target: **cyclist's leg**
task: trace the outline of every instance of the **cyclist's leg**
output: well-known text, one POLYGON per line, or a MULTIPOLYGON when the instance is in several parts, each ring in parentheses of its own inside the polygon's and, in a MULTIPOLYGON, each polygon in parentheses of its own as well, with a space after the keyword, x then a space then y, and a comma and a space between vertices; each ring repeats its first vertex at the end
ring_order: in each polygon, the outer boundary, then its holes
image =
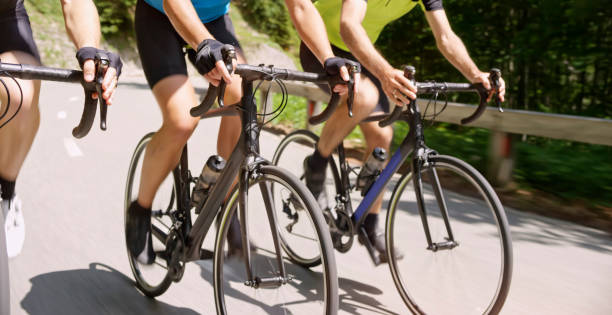
MULTIPOLYGON (((313 154, 305 159, 304 164, 305 181, 307 186, 323 209, 327 207, 328 203, 327 197, 324 188, 323 190, 326 174, 326 167, 329 156, 341 142, 354 128, 359 122, 369 115, 376 105, 379 96, 375 86, 369 78, 361 76, 358 93, 354 96, 353 113, 353 117, 348 117, 348 108, 346 105, 346 97, 342 98, 341 105, 332 115, 323 128, 320 139, 313 154)), ((311 51, 302 43, 300 49, 300 61, 305 71, 316 72, 323 72, 324 70, 322 66, 311 51)), ((351 59, 356 59, 347 52, 344 52, 334 47, 334 53, 338 56, 351 59)), ((329 87, 322 86, 320 87, 329 92, 329 87)))
MULTIPOLYGON (((0 120, 0 124, 4 124, 16 113, 18 114, 7 124, 3 127, 0 133, 0 180, 2 188, 2 196, 5 200, 2 204, 2 214, 6 219, 8 253, 11 257, 16 255, 21 251, 25 234, 25 227, 21 210, 21 204, 14 194, 15 181, 32 144, 39 126, 40 116, 38 105, 40 86, 40 81, 16 79, 17 83, 9 78, 2 79, 8 88, 0 87, 0 114, 7 114, 0 120), (16 112, 21 102, 21 108, 16 112), (7 103, 10 95, 10 104, 7 103)), ((0 13, 0 59, 4 62, 40 65, 39 54, 32 35, 28 17, 23 4, 19 3, 13 11, 0 13)))
MULTIPOLYGON (((221 120, 217 142, 217 153, 226 160, 228 160, 240 137, 241 131, 241 122, 239 116, 224 116, 221 120)), ((223 43, 232 45, 236 48, 237 54, 237 64, 247 63, 237 38, 229 15, 226 14, 218 19, 205 24, 207 28, 216 39, 223 43)), ((240 228, 237 216, 233 217, 227 239, 230 247, 229 255, 242 254, 240 228)), ((237 75, 232 76, 232 84, 227 86, 224 99, 226 104, 230 105, 239 102, 242 95, 241 84, 241 78, 237 75)), ((238 182, 235 180, 234 185, 238 182)))
MULTIPOLYGON (((393 130, 391 126, 384 127, 380 127, 377 122, 360 122, 360 128, 364 136, 366 144, 366 150, 363 162, 365 162, 374 149, 374 148, 379 147, 385 149, 388 153, 393 137, 393 130)), ((380 81, 370 72, 364 68, 361 74, 368 77, 375 85, 379 94, 379 99, 373 114, 382 114, 389 113, 390 106, 387 98, 382 89, 380 81)), ((376 214, 380 212, 382 201, 382 197, 376 200, 369 213, 376 214)))
MULTIPOLYGON (((317 145, 317 149, 323 157, 329 157, 342 140, 356 127, 359 122, 368 116, 375 109, 379 95, 378 91, 372 81, 367 77, 362 74, 359 84, 359 92, 354 96, 353 113, 353 117, 348 117, 348 108, 346 105, 346 96, 342 100, 342 104, 332 115, 323 128, 320 139, 317 145)), ((305 71, 320 72, 324 71, 322 66, 311 51, 302 43, 300 49, 300 60, 305 71)), ((351 54, 334 47, 334 53, 340 57, 356 60, 351 54)))
MULTIPOLYGON (((382 195, 375 200, 363 223, 363 225, 367 233, 370 242, 379 253, 382 262, 387 261, 386 256, 386 247, 383 230, 379 228, 379 215, 383 200, 382 195)), ((379 147, 385 149, 388 153, 393 137, 393 130, 391 126, 384 127, 380 127, 377 122, 361 122, 360 126, 366 142, 366 154, 364 157, 364 164, 374 148, 379 147)), ((376 86, 380 96, 375 110, 373 111, 377 114, 389 113, 389 103, 378 79, 365 69, 362 74, 370 78, 376 86)), ((396 258, 400 258, 404 255, 398 250, 394 251, 396 258)))
MULTIPOLYGON (((3 127, 0 133, 0 178, 10 181, 14 181, 17 177, 22 165, 34 139, 39 126, 40 116, 38 105, 38 100, 40 88, 40 81, 36 80, 28 80, 16 79, 18 86, 12 79, 4 78, 3 80, 8 88, 8 95, 4 87, 0 88, 0 100, 3 105, 2 113, 7 103, 8 96, 10 96, 9 110, 6 115, 0 122, 5 123, 8 119, 14 115, 22 99, 19 87, 23 93, 23 101, 18 113, 10 122, 3 127)), ((20 51, 0 52, 0 58, 2 62, 11 63, 19 63, 39 65, 38 59, 30 54, 20 51)))
POLYGON ((153 137, 147 147, 143 161, 138 196, 137 200, 132 203, 127 211, 126 236, 131 254, 143 263, 150 264, 154 262, 155 254, 152 249, 151 226, 151 206, 159 186, 178 162, 182 149, 198 123, 198 119, 193 117, 189 113, 189 109, 197 103, 197 98, 193 87, 188 79, 185 58, 183 51, 184 42, 176 32, 166 16, 143 1, 138 1, 135 14, 135 26, 138 49, 145 75, 161 110, 163 118, 162 126, 153 137))

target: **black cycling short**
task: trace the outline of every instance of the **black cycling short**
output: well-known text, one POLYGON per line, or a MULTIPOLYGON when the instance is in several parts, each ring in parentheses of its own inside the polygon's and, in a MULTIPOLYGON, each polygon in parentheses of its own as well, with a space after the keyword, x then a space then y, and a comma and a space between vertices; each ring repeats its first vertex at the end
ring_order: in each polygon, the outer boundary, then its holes
MULTIPOLYGON (((179 74, 187 75, 185 56, 186 53, 190 61, 194 63, 196 54, 194 49, 183 49, 188 45, 175 30, 167 16, 142 0, 137 1, 135 16, 135 26, 137 41, 137 45, 143 69, 149 85, 151 88, 159 81, 169 76, 179 74)), ((212 21, 204 24, 208 31, 219 42, 233 45, 242 54, 241 48, 235 33, 233 25, 227 14, 212 21)))
MULTIPOLYGON (((28 15, 23 4, 23 0, 13 1, 7 0, 0 8, 0 53, 11 51, 20 51, 25 52, 35 57, 40 63, 40 56, 36 45, 34 41, 28 15)), ((0 0, 2 2, 6 0, 0 0)))
MULTIPOLYGON (((300 60, 304 71, 320 73, 324 71, 323 65, 318 60, 306 45, 302 41, 300 48, 300 60)), ((383 112, 388 113, 390 105, 386 95, 383 90, 380 81, 367 69, 362 64, 361 69, 361 75, 364 75, 374 83, 379 92, 379 100, 373 112, 383 112)), ((332 44, 332 50, 335 56, 356 61, 358 61, 352 54, 337 47, 332 44)), ((329 85, 319 84, 319 87, 328 93, 330 93, 329 85)))

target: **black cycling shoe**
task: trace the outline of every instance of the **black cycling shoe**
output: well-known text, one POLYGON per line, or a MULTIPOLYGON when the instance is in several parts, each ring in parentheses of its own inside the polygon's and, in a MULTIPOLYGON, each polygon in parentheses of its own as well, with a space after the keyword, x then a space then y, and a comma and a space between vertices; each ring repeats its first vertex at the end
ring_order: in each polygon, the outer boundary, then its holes
POLYGON ((304 172, 306 185, 317 201, 322 210, 329 208, 327 193, 325 188, 326 172, 326 166, 321 169, 316 169, 312 168, 309 162, 311 156, 307 156, 304 160, 303 164, 303 168, 304 172))
POLYGON ((126 239, 128 244, 128 248, 132 257, 135 257, 138 262, 149 265, 154 263, 156 256, 152 245, 151 222, 151 210, 144 208, 135 201, 130 205, 127 213, 126 224, 126 239))
MULTIPOLYGON (((228 232, 227 237, 228 247, 227 258, 235 257, 239 257, 239 258, 243 257, 243 249, 241 235, 240 224, 237 214, 235 214, 232 219, 228 232)), ((251 252, 256 251, 257 247, 249 240, 249 244, 251 252)))
MULTIPOLYGON (((372 214, 368 214, 365 221, 363 225, 366 231, 368 238, 374 249, 378 252, 380 261, 382 263, 387 263, 388 259, 386 251, 387 250, 384 232, 378 229, 378 215, 372 214)), ((395 248, 394 249, 395 260, 401 260, 404 256, 402 252, 399 249, 395 248)))

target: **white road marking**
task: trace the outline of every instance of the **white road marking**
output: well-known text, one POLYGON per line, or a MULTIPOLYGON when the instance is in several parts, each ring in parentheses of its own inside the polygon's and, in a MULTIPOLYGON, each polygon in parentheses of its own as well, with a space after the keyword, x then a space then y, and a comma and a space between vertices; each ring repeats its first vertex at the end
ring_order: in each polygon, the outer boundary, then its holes
POLYGON ((65 111, 59 111, 57 114, 57 118, 60 119, 64 119, 68 116, 67 115, 65 111))
POLYGON ((82 152, 76 143, 72 138, 64 138, 64 145, 68 154, 70 157, 74 157, 83 156, 82 152))

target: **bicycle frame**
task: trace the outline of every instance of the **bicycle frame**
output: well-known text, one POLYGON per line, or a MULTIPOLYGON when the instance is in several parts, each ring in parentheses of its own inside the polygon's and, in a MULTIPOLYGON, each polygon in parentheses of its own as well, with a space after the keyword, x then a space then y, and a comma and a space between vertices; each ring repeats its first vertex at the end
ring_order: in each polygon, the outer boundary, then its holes
MULTIPOLYGON (((376 200, 381 196, 392 177, 411 155, 411 168, 417 200, 417 204, 426 237, 428 249, 433 250, 452 248, 456 245, 450 225, 446 206, 437 174, 433 168, 428 170, 433 182, 433 189, 440 207, 448 235, 448 242, 438 243, 433 243, 431 237, 427 219, 425 203, 423 198, 421 168, 427 161, 427 156, 434 152, 425 145, 421 115, 415 101, 409 105, 409 110, 402 114, 402 119, 410 124, 409 132, 405 137, 400 146, 394 153, 386 166, 371 186, 353 214, 351 218, 357 229, 358 233, 362 233, 362 224, 376 200)), ((344 151, 340 145, 338 149, 343 187, 342 191, 347 194, 349 190, 348 168, 344 155, 344 151)), ((351 209, 350 196, 341 196, 342 201, 348 209, 351 209)), ((337 175, 335 164, 331 162, 333 173, 337 175)))
MULTIPOLYGON (((185 246, 179 260, 185 262, 203 259, 208 253, 200 248, 216 216, 223 211, 221 207, 234 183, 234 179, 238 176, 239 198, 238 203, 243 244, 248 244, 248 234, 246 218, 247 208, 247 198, 250 177, 259 165, 270 163, 259 155, 259 138, 260 128, 257 121, 257 109, 253 96, 253 81, 243 80, 242 84, 243 96, 240 103, 217 110, 212 111, 204 117, 226 116, 238 114, 241 118, 242 132, 238 142, 233 151, 230 158, 204 204, 197 206, 201 211, 192 226, 190 212, 185 210, 190 208, 189 203, 189 184, 192 177, 189 172, 187 158, 187 145, 184 146, 178 168, 174 170, 173 175, 180 184, 176 191, 178 208, 183 210, 176 212, 182 224, 178 227, 185 237, 185 246)), ((248 278, 254 285, 265 286, 273 286, 278 282, 282 282, 287 278, 286 271, 281 254, 278 232, 276 228, 276 218, 271 208, 267 207, 269 222, 272 228, 273 240, 276 251, 276 258, 280 275, 274 279, 260 279, 266 283, 254 280, 251 264, 250 246, 244 246, 243 251, 248 278)), ((266 205, 271 205, 272 197, 269 186, 261 184, 263 198, 266 205)), ((156 227, 153 232, 161 239, 166 239, 167 235, 156 227)))

